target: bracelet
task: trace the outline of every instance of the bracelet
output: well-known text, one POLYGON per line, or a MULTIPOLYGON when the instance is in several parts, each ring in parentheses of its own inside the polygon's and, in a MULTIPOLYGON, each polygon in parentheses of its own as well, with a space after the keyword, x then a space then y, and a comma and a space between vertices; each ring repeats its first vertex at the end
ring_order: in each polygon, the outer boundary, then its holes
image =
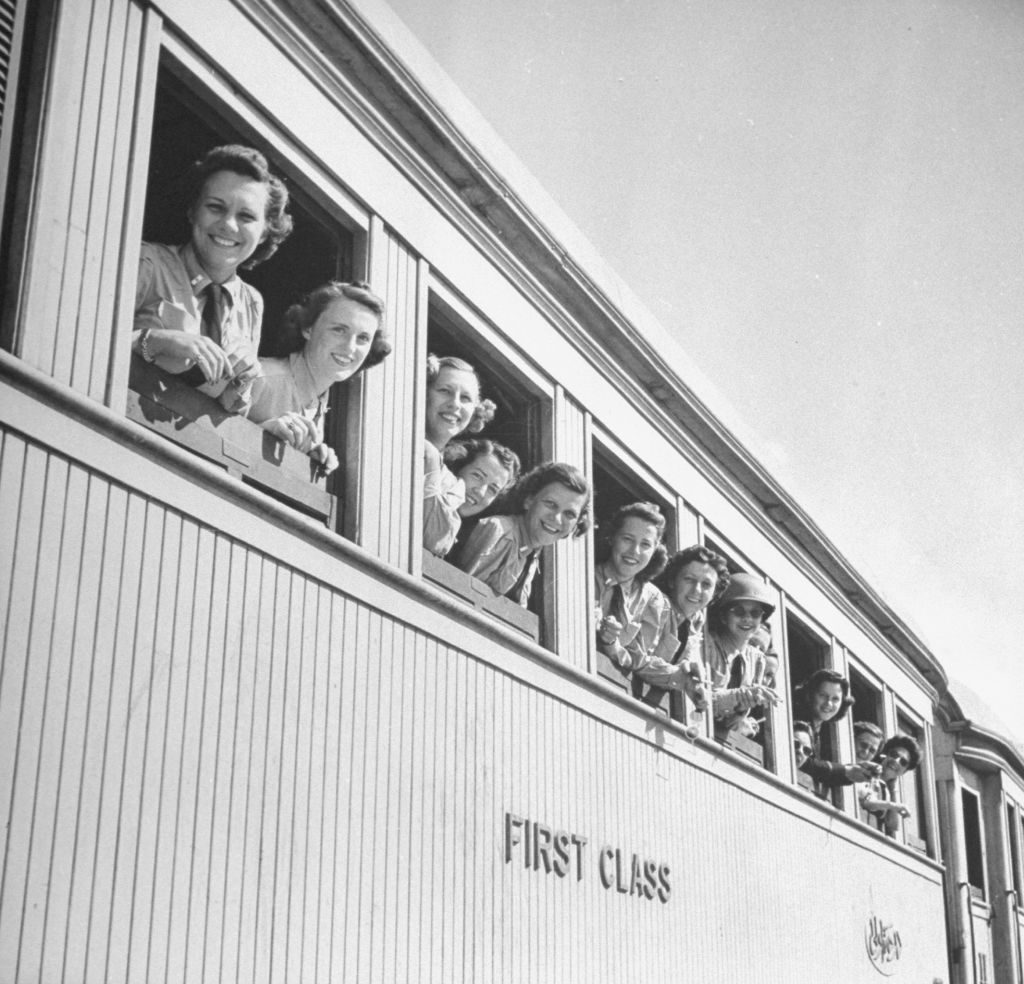
POLYGON ((148 327, 141 330, 138 344, 139 352, 144 361, 151 364, 155 362, 155 356, 149 350, 149 339, 152 329, 148 327))

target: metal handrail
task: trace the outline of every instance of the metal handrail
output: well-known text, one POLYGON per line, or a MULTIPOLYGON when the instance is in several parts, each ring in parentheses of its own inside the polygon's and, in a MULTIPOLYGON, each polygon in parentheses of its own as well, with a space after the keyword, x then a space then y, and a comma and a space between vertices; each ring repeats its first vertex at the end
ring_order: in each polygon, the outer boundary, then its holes
POLYGON ((967 880, 958 883, 958 889, 967 888, 967 916, 970 933, 971 951, 971 979, 974 984, 978 984, 977 975, 977 962, 976 943, 973 914, 972 901, 972 897, 970 892, 971 886, 967 880))
POLYGON ((1015 888, 1011 887, 1005 891, 1005 896, 1012 896, 1009 916, 1014 929, 1014 935, 1016 943, 1014 954, 1014 963, 1016 967, 1016 976, 1018 984, 1024 984, 1024 956, 1021 951, 1021 938, 1019 918, 1017 910, 1019 903, 1018 894, 1015 888))

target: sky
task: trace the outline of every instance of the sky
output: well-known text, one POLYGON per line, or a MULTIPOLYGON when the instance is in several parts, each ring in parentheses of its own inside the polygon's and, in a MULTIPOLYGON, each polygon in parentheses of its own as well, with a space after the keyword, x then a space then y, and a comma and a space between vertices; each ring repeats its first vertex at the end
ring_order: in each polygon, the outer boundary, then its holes
POLYGON ((554 200, 726 398, 755 438, 753 452, 942 661, 948 673, 977 691, 1022 740, 1024 545, 1024 2, 773 0, 389 0, 389 5, 554 200))

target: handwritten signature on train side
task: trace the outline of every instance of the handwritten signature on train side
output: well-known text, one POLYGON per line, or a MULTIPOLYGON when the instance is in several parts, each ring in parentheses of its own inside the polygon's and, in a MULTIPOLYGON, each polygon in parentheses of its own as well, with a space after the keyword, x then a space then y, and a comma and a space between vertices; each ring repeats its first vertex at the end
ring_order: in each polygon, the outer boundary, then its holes
POLYGON ((868 921, 865 932, 865 939, 868 955, 875 969, 887 977, 896 972, 896 964, 900 958, 903 944, 899 933, 892 924, 885 924, 878 916, 872 916, 868 921))

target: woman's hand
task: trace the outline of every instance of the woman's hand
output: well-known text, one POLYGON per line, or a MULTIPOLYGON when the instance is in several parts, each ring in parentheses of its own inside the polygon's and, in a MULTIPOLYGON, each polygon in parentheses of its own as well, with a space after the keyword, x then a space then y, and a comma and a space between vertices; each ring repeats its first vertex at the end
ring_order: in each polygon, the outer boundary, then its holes
POLYGON ((605 645, 612 646, 617 642, 624 627, 614 616, 608 615, 603 618, 599 630, 599 640, 605 645))
POLYGON ((309 452, 310 457, 319 463, 324 475, 329 475, 339 467, 339 461, 334 450, 323 443, 320 443, 309 452))
POLYGON ((321 436, 315 423, 297 412, 289 412, 279 417, 262 423, 263 428, 281 440, 300 451, 311 454, 317 446, 327 447, 321 444, 321 436))
POLYGON ((205 336, 184 331, 154 328, 149 331, 146 342, 148 353, 159 367, 172 374, 181 374, 195 367, 201 371, 207 382, 212 383, 233 375, 227 354, 215 341, 205 336))

